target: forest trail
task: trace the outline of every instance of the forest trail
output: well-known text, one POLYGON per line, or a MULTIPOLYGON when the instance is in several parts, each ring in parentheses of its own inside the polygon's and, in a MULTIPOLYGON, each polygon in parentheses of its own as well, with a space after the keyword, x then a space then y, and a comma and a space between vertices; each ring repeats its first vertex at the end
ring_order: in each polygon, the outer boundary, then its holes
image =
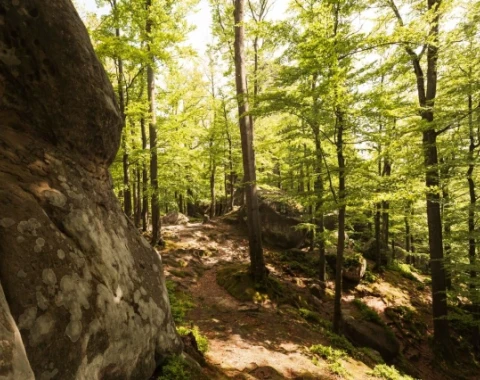
MULTIPOLYGON (((229 266, 249 263, 247 234, 240 226, 231 224, 221 218, 205 223, 191 223, 184 225, 164 226, 163 230, 166 246, 161 252, 167 279, 177 284, 176 291, 184 294, 195 305, 186 313, 184 325, 189 327, 198 326, 200 332, 208 338, 209 348, 206 354, 208 379, 336 379, 340 378, 361 379, 372 379, 371 373, 373 366, 349 356, 336 360, 345 371, 339 374, 332 370, 332 362, 314 356, 308 348, 316 344, 330 345, 324 330, 294 307, 288 304, 279 305, 267 299, 259 303, 238 301, 217 283, 217 271, 229 266)), ((354 298, 359 298, 377 312, 387 324, 392 324, 383 313, 387 305, 416 305, 426 331, 431 331, 428 314, 429 306, 429 288, 420 290, 412 289, 412 284, 394 273, 387 272, 383 276, 387 281, 378 280, 373 286, 362 283, 353 289, 346 289, 342 300, 344 312, 349 312, 355 308, 352 303, 354 298)), ((308 284, 311 279, 284 263, 278 261, 279 250, 265 247, 265 255, 270 275, 283 280, 285 285, 294 289, 300 299, 313 300, 317 303, 311 307, 326 321, 331 320, 333 307, 332 284, 328 284, 326 296, 321 299, 309 295, 308 284)), ((402 351, 406 362, 410 361, 419 378, 440 380, 451 378, 435 371, 432 353, 423 335, 419 340, 408 331, 401 339, 402 351)))

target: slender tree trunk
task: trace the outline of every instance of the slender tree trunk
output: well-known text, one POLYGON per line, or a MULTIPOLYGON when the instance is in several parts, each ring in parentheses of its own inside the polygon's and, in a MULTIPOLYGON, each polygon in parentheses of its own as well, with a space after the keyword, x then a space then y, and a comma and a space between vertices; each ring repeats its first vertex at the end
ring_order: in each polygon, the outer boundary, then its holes
POLYGON ((225 102, 223 102, 223 110, 225 126, 226 137, 228 145, 228 170, 229 184, 228 191, 229 189, 228 209, 233 211, 234 203, 234 195, 235 179, 235 175, 233 167, 233 155, 232 138, 230 130, 230 124, 228 119, 228 115, 225 102))
POLYGON ((216 167, 214 163, 211 164, 210 185, 210 196, 211 200, 210 205, 210 217, 211 219, 215 217, 216 213, 215 186, 215 177, 216 167))
POLYGON ((235 62, 236 84, 238 107, 240 129, 241 137, 243 162, 247 212, 251 269, 255 282, 259 283, 265 281, 266 271, 264 261, 261 237, 261 231, 259 209, 256 188, 255 156, 253 142, 253 129, 252 120, 247 113, 249 112, 247 94, 244 43, 244 0, 235 0, 235 10, 234 14, 235 22, 235 62))
MULTIPOLYGON (((426 200, 427 206, 427 216, 429 239, 430 262, 432 277, 432 306, 434 326, 434 339, 436 346, 446 351, 451 349, 450 344, 449 323, 447 318, 448 312, 446 295, 447 285, 444 263, 443 240, 443 233, 438 190, 440 185, 438 168, 437 133, 433 124, 434 116, 434 108, 437 86, 437 71, 440 10, 441 0, 427 0, 428 11, 432 13, 429 32, 429 42, 426 49, 427 63, 426 81, 419 55, 407 45, 405 49, 411 60, 416 78, 418 101, 421 108, 420 115, 424 123, 422 134, 422 141, 425 169, 425 179, 427 190, 426 200)), ((391 3, 392 8, 401 26, 403 26, 403 21, 395 4, 391 3)))
MULTIPOLYGON (((127 131, 124 127, 122 139, 123 155, 123 175, 124 197, 124 210, 127 217, 131 218, 132 214, 132 196, 130 188, 129 167, 129 157, 127 141, 127 131)), ((119 105, 121 116, 124 126, 126 121, 125 110, 125 100, 123 84, 123 60, 119 55, 116 60, 117 62, 117 90, 119 102, 119 105)), ((118 23, 117 5, 116 0, 113 0, 112 5, 116 20, 118 23)), ((120 30, 118 26, 115 29, 115 35, 118 40, 120 37, 120 30)))
POLYGON ((178 201, 179 211, 180 213, 184 213, 184 200, 183 193, 180 193, 178 197, 178 201))
MULTIPOLYGON (((148 210, 149 206, 148 197, 148 176, 147 163, 143 161, 142 166, 142 208, 141 212, 142 226, 142 231, 145 232, 148 230, 148 226, 149 222, 148 217, 148 210)), ((145 152, 147 149, 147 136, 145 123, 145 119, 142 117, 140 120, 141 127, 142 145, 142 150, 145 152)))
POLYGON ((381 204, 380 202, 375 205, 375 216, 374 221, 375 237, 375 248, 376 266, 377 270, 381 268, 382 264, 382 249, 381 226, 381 204))
POLYGON ((339 172, 338 203, 339 207, 338 224, 338 239, 337 246, 336 267, 335 290, 333 326, 333 330, 335 333, 339 333, 342 316, 341 309, 342 281, 343 258, 345 242, 345 221, 346 205, 345 182, 345 162, 343 150, 344 149, 343 140, 343 135, 345 127, 344 123, 343 112, 338 108, 336 114, 337 122, 337 136, 336 147, 339 172))
POLYGON ((141 172, 140 167, 138 164, 135 171, 136 175, 136 185, 137 193, 135 205, 135 225, 138 229, 140 227, 142 219, 141 218, 142 205, 141 202, 142 197, 141 176, 141 172))
MULTIPOLYGON (((389 235, 389 206, 390 206, 388 201, 382 201, 382 238, 383 242, 382 245, 385 249, 385 254, 388 255, 389 235)), ((385 156, 384 161, 382 176, 385 177, 389 177, 391 173, 391 165, 389 159, 385 156)), ((392 255, 394 254, 392 251, 392 255)))
POLYGON ((312 78, 312 85, 313 111, 315 119, 313 125, 311 125, 315 142, 315 164, 314 168, 315 172, 315 179, 314 186, 316 194, 316 204, 315 217, 318 235, 319 261, 319 279, 322 283, 326 281, 326 275, 325 244, 324 234, 325 230, 324 225, 324 188, 322 168, 323 166, 323 156, 320 137, 320 127, 318 123, 319 112, 318 97, 316 90, 317 74, 314 74, 312 78))
POLYGON ((450 204, 450 193, 448 187, 448 172, 447 163, 441 158, 441 162, 444 167, 441 171, 442 175, 442 209, 441 211, 444 229, 444 243, 445 263, 446 283, 447 289, 451 289, 452 285, 451 272, 450 262, 451 264, 451 256, 450 258, 451 250, 450 240, 451 236, 451 224, 450 217, 448 211, 450 204))
MULTIPOLYGON (((155 58, 151 52, 151 41, 147 39, 147 49, 149 53, 149 60, 147 68, 147 94, 148 98, 150 119, 149 126, 150 150, 150 175, 152 196, 151 200, 152 218, 152 238, 151 242, 154 246, 159 243, 161 243, 161 227, 160 210, 159 197, 158 174, 157 130, 156 119, 154 70, 155 58)), ((146 6, 148 14, 146 25, 146 30, 147 36, 150 36, 152 29, 151 0, 146 0, 146 6)))
POLYGON ((405 249, 407 253, 407 264, 413 264, 412 260, 411 249, 411 235, 410 218, 411 202, 409 201, 405 209, 404 223, 405 227, 405 249))
POLYGON ((319 279, 322 283, 326 281, 326 271, 325 248, 324 231, 325 233, 324 222, 324 212, 323 208, 324 204, 323 200, 324 198, 324 188, 322 172, 322 155, 321 144, 318 129, 315 134, 315 155, 316 153, 315 162, 315 180, 314 187, 317 195, 315 216, 318 235, 317 237, 318 241, 319 255, 319 279))
POLYGON ((470 93, 468 97, 469 119, 469 139, 468 164, 467 176, 469 192, 469 199, 468 224, 469 238, 468 242, 469 246, 469 263, 471 267, 470 274, 471 283, 470 288, 473 310, 475 324, 473 325, 471 335, 472 344, 476 349, 480 349, 480 332, 478 324, 480 317, 480 304, 478 300, 478 293, 476 284, 477 272, 475 268, 476 262, 476 254, 477 242, 475 236, 475 219, 476 201, 477 199, 475 182, 473 176, 475 165, 475 158, 474 156, 475 150, 480 144, 480 140, 476 145, 473 122, 473 101, 472 96, 470 93))

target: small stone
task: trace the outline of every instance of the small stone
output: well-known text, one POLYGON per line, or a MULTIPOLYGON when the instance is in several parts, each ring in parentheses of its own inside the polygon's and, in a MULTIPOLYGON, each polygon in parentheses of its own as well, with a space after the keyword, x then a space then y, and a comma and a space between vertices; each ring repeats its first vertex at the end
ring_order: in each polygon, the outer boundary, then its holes
POLYGON ((258 312, 260 309, 261 308, 257 305, 252 305, 242 304, 244 305, 240 305, 237 310, 240 312, 258 312))

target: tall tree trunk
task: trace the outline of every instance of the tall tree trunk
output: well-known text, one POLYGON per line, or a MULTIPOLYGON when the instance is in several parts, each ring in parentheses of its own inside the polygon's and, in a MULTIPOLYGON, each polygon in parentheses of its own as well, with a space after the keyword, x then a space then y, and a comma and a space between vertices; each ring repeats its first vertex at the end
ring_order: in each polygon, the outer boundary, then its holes
MULTIPOLYGON (((142 208, 141 212, 142 226, 142 231, 145 232, 148 230, 149 219, 148 216, 148 204, 149 206, 148 197, 148 176, 147 163, 143 161, 142 166, 142 208)), ((142 145, 142 150, 145 152, 147 149, 148 144, 147 141, 147 136, 145 123, 145 119, 142 117, 140 120, 141 127, 142 145)))
MULTIPOLYGON (((130 188, 129 167, 129 157, 127 141, 127 132, 125 124, 126 119, 125 112, 125 98, 123 84, 123 59, 119 56, 117 56, 117 90, 119 102, 119 106, 122 120, 125 127, 123 130, 122 142, 123 154, 123 175, 124 197, 124 210, 127 217, 131 218, 132 214, 132 196, 130 188)), ((118 24, 118 17, 117 4, 116 0, 113 0, 112 5, 113 10, 116 21, 118 24)), ((117 24, 115 31, 116 39, 120 39, 120 30, 117 24)))
POLYGON ((318 129, 315 134, 315 181, 314 186, 317 197, 316 198, 316 208, 315 217, 318 236, 317 236, 319 252, 319 279, 322 283, 326 281, 326 271, 325 248, 325 243, 324 234, 325 230, 324 225, 324 212, 323 208, 324 204, 323 200, 324 198, 324 187, 322 173, 322 158, 323 158, 319 133, 318 129))
POLYGON ((324 212, 323 208, 324 204, 324 188, 322 168, 323 153, 322 150, 320 136, 320 127, 318 123, 319 113, 318 97, 316 90, 317 74, 314 74, 312 78, 312 86, 311 84, 313 103, 313 111, 315 119, 313 124, 311 125, 315 142, 315 164, 314 168, 315 172, 315 178, 314 187, 316 194, 316 207, 315 214, 316 226, 318 234, 319 262, 319 279, 322 283, 326 281, 326 274, 325 270, 326 266, 325 254, 324 223, 324 212))
POLYGON ((184 199, 183 194, 181 191, 178 197, 178 203, 179 211, 180 213, 184 213, 184 199))
POLYGON ((233 167, 233 155, 232 138, 230 130, 230 124, 228 119, 228 115, 225 101, 222 102, 223 108, 223 114, 224 118, 225 126, 226 137, 228 145, 228 170, 229 184, 228 191, 229 189, 228 209, 233 211, 234 203, 234 193, 235 179, 235 175, 233 167))
MULTIPOLYGON (((382 203, 382 238, 383 242, 382 245, 385 249, 385 254, 388 255, 389 235, 389 202, 385 200, 382 203)), ((389 177, 391 173, 391 165, 389 159, 385 156, 384 161, 382 176, 385 177, 389 177)), ((392 258, 394 254, 392 251, 392 258)))
POLYGON ((442 204, 441 211, 444 230, 444 243, 445 263, 446 283, 447 289, 451 289, 452 285, 451 272, 451 266, 450 268, 451 258, 450 256, 451 252, 451 247, 450 243, 451 233, 451 222, 450 217, 448 211, 450 207, 450 194, 448 186, 449 176, 448 162, 441 157, 440 161, 442 165, 441 173, 442 187, 442 204))
POLYGON ((216 214, 215 185, 215 177, 216 167, 214 163, 211 164, 210 185, 210 199, 211 197, 210 206, 210 219, 214 218, 216 214))
POLYGON ((252 120, 248 114, 249 109, 247 95, 246 76, 244 46, 244 0, 235 0, 235 10, 234 14, 235 24, 235 41, 234 45, 235 55, 235 67, 238 108, 243 160, 244 176, 244 187, 246 195, 246 200, 251 268, 251 272, 256 283, 264 282, 266 274, 261 237, 261 231, 259 209, 256 188, 255 156, 253 142, 253 127, 252 120))
POLYGON ((476 145, 475 140, 473 121, 473 101, 472 96, 470 93, 468 96, 469 120, 469 140, 468 163, 467 177, 469 190, 469 200, 468 223, 469 241, 468 239, 469 249, 469 263, 471 267, 470 274, 471 283, 470 288, 475 323, 472 328, 472 344, 476 349, 480 348, 480 332, 478 324, 480 317, 480 304, 478 300, 478 292, 476 283, 477 273, 475 266, 476 264, 476 254, 477 242, 475 236, 475 214, 477 197, 476 196, 476 188, 473 173, 475 166, 475 158, 474 156, 475 150, 480 144, 480 140, 476 145))
POLYGON ((336 112, 337 126, 337 136, 336 147, 337 153, 339 185, 338 186, 338 203, 339 207, 338 222, 338 239, 337 246, 336 267, 335 290, 333 326, 333 331, 338 334, 340 330, 340 323, 342 318, 341 311, 342 278, 343 260, 345 241, 345 221, 346 205, 345 182, 345 160, 343 152, 344 147, 343 140, 343 135, 345 127, 343 113, 338 107, 336 112))
POLYGON ((405 209, 404 223, 405 227, 405 249, 407 253, 407 259, 406 259, 408 264, 413 264, 412 259, 413 256, 411 254, 412 250, 411 249, 411 236, 410 217, 411 203, 409 200, 405 209))
POLYGON ((150 9, 152 0, 146 0, 146 8, 148 13, 146 25, 146 32, 148 37, 147 42, 147 49, 149 53, 149 57, 147 69, 147 94, 148 98, 150 119, 149 126, 150 150, 150 175, 152 196, 151 200, 152 218, 152 238, 151 242, 153 246, 161 242, 161 227, 160 210, 159 197, 158 172, 157 132, 155 98, 155 83, 154 72, 155 58, 151 51, 151 41, 149 40, 152 30, 152 18, 151 9, 150 9))
POLYGON ((377 271, 381 268, 382 264, 382 248, 381 225, 381 202, 377 202, 375 206, 374 231, 375 233, 375 248, 376 266, 377 271))
MULTIPOLYGON (((405 49, 411 60, 416 80, 417 92, 421 118, 425 124, 422 129, 422 141, 425 169, 425 181, 427 189, 426 201, 427 205, 427 215, 431 271, 432 275, 432 305, 434 328, 434 339, 436 346, 444 350, 450 350, 450 344, 449 323, 447 317, 448 312, 446 294, 447 281, 444 267, 443 234, 440 206, 440 198, 437 190, 440 185, 438 167, 437 132, 433 123, 434 117, 434 108, 437 86, 437 71, 440 10, 441 0, 427 0, 428 11, 432 13, 429 25, 429 39, 426 47, 427 67, 426 80, 420 61, 421 57, 406 44, 405 49)), ((392 1, 390 5, 401 27, 404 25, 403 20, 396 5, 392 1)))
POLYGON ((136 176, 136 191, 137 189, 136 196, 136 201, 134 206, 135 212, 134 211, 135 219, 135 225, 138 229, 141 225, 142 219, 141 220, 142 203, 141 205, 142 195, 141 172, 140 167, 141 166, 137 165, 135 170, 136 176))

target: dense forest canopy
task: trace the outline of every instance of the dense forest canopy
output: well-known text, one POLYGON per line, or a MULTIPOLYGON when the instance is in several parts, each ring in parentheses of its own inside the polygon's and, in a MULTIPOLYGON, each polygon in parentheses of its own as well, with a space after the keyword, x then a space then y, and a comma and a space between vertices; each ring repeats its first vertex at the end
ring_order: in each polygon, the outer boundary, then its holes
POLYGON ((333 250, 337 256, 335 332, 339 330, 342 262, 346 243, 358 250, 367 242, 371 242, 371 258, 380 272, 385 265, 411 265, 431 274, 435 341, 449 351, 449 320, 461 321, 471 327, 472 344, 479 348, 480 300, 479 286, 480 208, 478 184, 480 180, 480 2, 465 0, 285 0, 211 1, 127 0, 98 0, 99 13, 93 12, 92 2, 77 1, 95 48, 114 85, 125 125, 120 149, 111 170, 117 194, 128 217, 145 232, 152 230, 152 243, 161 243, 161 216, 177 211, 194 218, 214 217, 228 213, 244 203, 242 190, 252 184, 262 192, 274 192, 282 202, 293 204, 301 211, 302 221, 296 228, 308 232, 312 249, 318 250, 321 281, 326 281, 325 256, 333 250), (239 120, 251 126, 254 133, 255 160, 254 177, 245 172, 245 153, 239 120), (338 239, 325 228, 327 216, 337 217, 338 239), (244 64, 246 89, 239 93, 239 70, 244 64), (244 30, 244 59, 239 62, 239 32, 244 30), (236 23, 239 6, 243 6, 244 20, 236 23), (191 15, 200 9, 200 15, 209 15, 211 22, 191 15), (247 103, 249 112, 237 111, 247 103))

